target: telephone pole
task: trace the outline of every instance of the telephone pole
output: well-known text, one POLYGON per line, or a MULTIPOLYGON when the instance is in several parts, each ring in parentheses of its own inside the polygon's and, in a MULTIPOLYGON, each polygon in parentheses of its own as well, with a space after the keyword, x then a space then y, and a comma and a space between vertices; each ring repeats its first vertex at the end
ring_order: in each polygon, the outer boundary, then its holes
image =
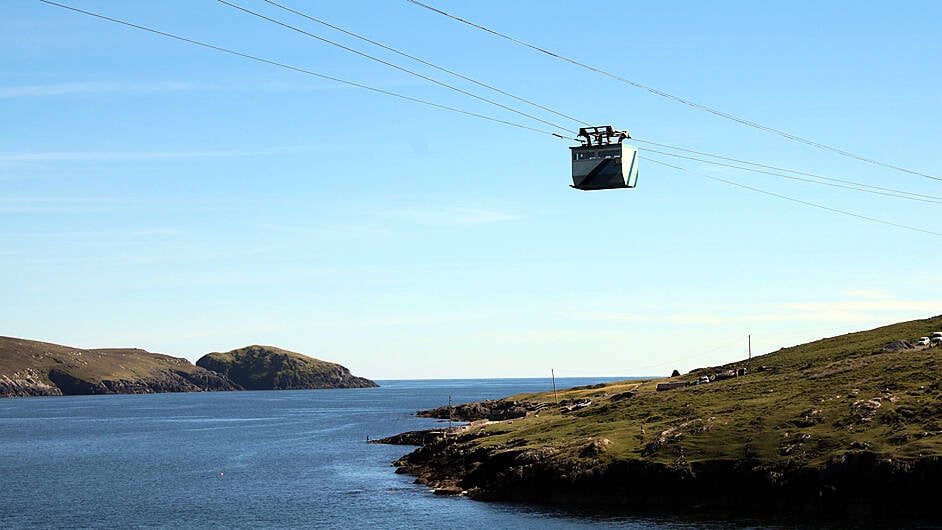
POLYGON ((551 374, 553 385, 554 395, 556 404, 558 405, 559 403, 557 391, 556 387, 554 370, 551 367, 551 374))

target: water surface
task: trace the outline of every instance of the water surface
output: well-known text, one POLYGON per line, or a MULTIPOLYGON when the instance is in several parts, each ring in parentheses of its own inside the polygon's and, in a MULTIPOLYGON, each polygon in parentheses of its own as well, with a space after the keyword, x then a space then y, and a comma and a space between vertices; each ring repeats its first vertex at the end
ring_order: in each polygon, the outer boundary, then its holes
MULTIPOLYGON (((436 496, 407 476, 395 474, 390 463, 413 448, 364 443, 368 439, 440 425, 436 420, 416 418, 413 412, 447 404, 498 398, 522 392, 552 390, 550 381, 542 379, 382 381, 379 389, 272 391, 53 397, 0 399, 0 528, 168 527, 317 528, 377 527, 382 528, 556 528, 589 527, 657 528, 724 527, 730 523, 643 517, 612 517, 571 513, 553 508, 477 502, 465 498, 436 496)), ((573 378, 556 381, 562 387, 596 383, 604 379, 573 378)))

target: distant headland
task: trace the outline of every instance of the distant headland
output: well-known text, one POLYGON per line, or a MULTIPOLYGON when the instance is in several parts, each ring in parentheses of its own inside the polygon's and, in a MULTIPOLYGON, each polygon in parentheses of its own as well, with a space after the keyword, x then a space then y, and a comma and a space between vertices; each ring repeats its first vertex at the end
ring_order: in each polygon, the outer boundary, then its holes
POLYGON ((11 337, 0 337, 0 397, 112 394, 133 394, 173 392, 377 387, 376 382, 354 376, 343 366, 274 347, 254 345, 224 353, 213 353, 203 356, 195 365, 188 360, 134 348, 85 349, 11 337))

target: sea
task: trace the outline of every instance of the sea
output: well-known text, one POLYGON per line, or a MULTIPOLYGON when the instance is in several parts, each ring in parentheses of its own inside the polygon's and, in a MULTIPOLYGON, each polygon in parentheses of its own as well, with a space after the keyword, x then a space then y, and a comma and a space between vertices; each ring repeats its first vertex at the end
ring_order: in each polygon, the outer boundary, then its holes
MULTIPOLYGON (((553 390, 548 379, 439 380, 379 380, 380 388, 365 389, 221 392, 19 398, 0 399, 0 528, 476 528, 499 529, 530 528, 693 528, 768 527, 748 521, 717 521, 684 517, 582 512, 547 506, 473 501, 465 497, 437 496, 409 476, 396 474, 392 462, 415 448, 365 443, 368 439, 441 426, 438 420, 417 418, 414 412, 448 404, 500 398, 519 393, 553 390)), ((611 381, 619 378, 557 378, 559 388, 611 381)))

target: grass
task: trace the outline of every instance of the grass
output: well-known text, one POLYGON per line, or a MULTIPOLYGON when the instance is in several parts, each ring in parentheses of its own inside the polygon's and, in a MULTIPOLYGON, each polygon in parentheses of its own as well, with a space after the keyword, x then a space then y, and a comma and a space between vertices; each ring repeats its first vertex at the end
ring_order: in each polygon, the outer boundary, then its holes
POLYGON ((137 349, 82 349, 29 340, 6 337, 0 337, 0 375, 5 375, 12 378, 29 370, 36 374, 45 383, 52 384, 47 375, 51 369, 65 372, 79 379, 93 383, 141 378, 152 375, 155 371, 167 369, 185 372, 194 372, 198 369, 187 360, 137 349))
MULTIPOLYGON (((819 466, 843 452, 869 450, 888 458, 905 459, 942 455, 942 380, 939 360, 942 348, 888 352, 882 350, 887 343, 901 338, 910 341, 942 329, 942 316, 819 340, 728 365, 700 369, 676 378, 624 381, 560 391, 559 399, 592 399, 592 406, 568 413, 552 406, 526 418, 488 425, 488 435, 469 443, 485 446, 550 451, 557 459, 582 460, 589 466, 616 460, 642 459, 674 465, 713 460, 743 460, 790 466, 819 466), (695 379, 699 376, 742 367, 748 368, 747 376, 667 391, 654 391, 658 382, 695 379), (772 369, 757 371, 761 365, 772 369)), ((516 395, 508 399, 554 403, 553 393, 516 395)))
POLYGON ((374 383, 353 377, 346 368, 338 364, 320 360, 301 354, 270 346, 254 345, 226 352, 215 352, 205 355, 197 361, 196 365, 225 375, 247 389, 320 388, 328 388, 338 386, 368 386, 374 383))

